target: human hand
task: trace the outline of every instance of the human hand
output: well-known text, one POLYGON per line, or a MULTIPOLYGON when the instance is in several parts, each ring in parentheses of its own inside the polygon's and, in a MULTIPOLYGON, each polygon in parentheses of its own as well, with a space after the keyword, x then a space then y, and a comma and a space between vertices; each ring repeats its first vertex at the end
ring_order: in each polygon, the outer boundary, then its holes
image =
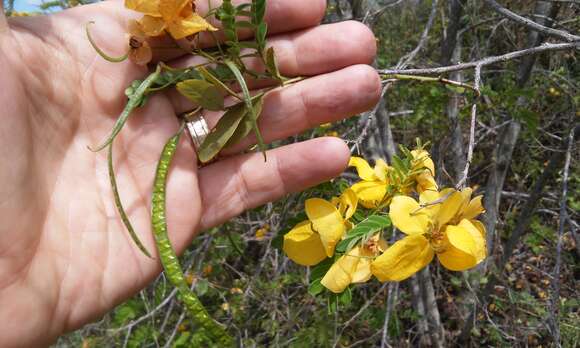
MULTIPOLYGON (((102 142, 126 101, 123 91, 130 82, 146 75, 146 69, 128 62, 113 64, 100 58, 89 44, 84 32, 84 25, 93 20, 92 35, 106 52, 122 54, 126 46, 125 23, 134 13, 124 9, 121 1, 106 2, 79 7, 48 16, 0 19, 0 102, 3 107, 0 126, 0 222, 0 338, 3 347, 48 345, 63 333, 77 328, 101 316, 151 282, 161 271, 159 260, 146 258, 136 247, 126 231, 117 213, 109 183, 105 153, 91 153, 86 147, 102 142)), ((270 42, 276 49, 281 71, 285 76, 313 76, 307 80, 268 94, 259 126, 266 141, 282 139, 323 123, 335 121, 368 109, 378 101, 380 90, 379 76, 368 65, 375 55, 375 41, 371 32, 360 23, 348 22, 317 26, 325 12, 325 0, 268 0, 267 18, 271 33, 270 42)), ((344 170, 350 153, 341 139, 322 138, 282 147, 268 152, 268 161, 264 162, 261 154, 239 154, 242 148, 228 149, 228 157, 202 168, 197 168, 195 153, 187 138, 183 136, 167 187, 170 239, 178 252, 182 252, 198 232, 220 224, 244 211, 334 177, 344 170)), ((192 107, 175 93, 154 95, 145 106, 134 114, 115 142, 115 166, 122 199, 135 229, 149 251, 155 250, 150 223, 150 194, 156 165, 164 143, 179 127, 176 115, 192 107)), ((179 65, 189 58, 175 57, 168 65, 179 65)), ((204 11, 205 1, 199 1, 200 12, 204 11)), ((253 143, 250 137, 244 145, 253 143)))

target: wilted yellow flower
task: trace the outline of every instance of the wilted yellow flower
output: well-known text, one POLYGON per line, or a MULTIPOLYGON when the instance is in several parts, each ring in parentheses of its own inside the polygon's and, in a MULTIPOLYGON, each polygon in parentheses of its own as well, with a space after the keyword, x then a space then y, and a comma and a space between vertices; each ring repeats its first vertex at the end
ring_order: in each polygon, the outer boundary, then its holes
POLYGON ((233 288, 231 288, 230 291, 231 294, 243 294, 243 290, 239 288, 235 287, 233 288))
POLYGON ((435 170, 434 163, 429 154, 426 150, 414 150, 410 152, 414 157, 413 170, 419 170, 423 169, 420 174, 415 175, 414 179, 416 180, 417 184, 416 189, 418 193, 421 193, 428 190, 432 191, 436 191, 438 187, 434 178, 435 174, 435 170))
POLYGON ((302 222, 297 225, 289 232, 284 237, 283 249, 290 259, 301 265, 308 266, 314 265, 328 257, 332 257, 337 244, 350 227, 349 220, 356 210, 357 204, 357 196, 352 190, 348 189, 339 198, 333 199, 332 203, 322 199, 316 198, 308 199, 305 203, 305 208, 308 220, 302 222))
POLYGON ((128 56, 131 61, 139 65, 145 65, 149 63, 152 59, 153 55, 152 50, 147 40, 147 36, 146 36, 141 27, 140 23, 135 20, 131 20, 128 22, 129 44, 129 51, 128 56))
POLYGON ((346 254, 340 257, 331 267, 321 281, 321 284, 334 293, 342 293, 346 287, 353 283, 363 283, 369 280, 372 276, 371 269, 371 264, 375 257, 388 248, 385 240, 380 237, 380 234, 376 234, 363 245, 360 245, 352 249, 346 254))
POLYGON ((203 276, 207 276, 213 272, 213 268, 211 264, 209 264, 203 268, 203 276))
POLYGON ((186 273, 185 279, 188 285, 192 285, 195 280, 196 280, 196 278, 193 274, 189 273, 187 275, 186 273))
POLYGON ((255 235, 256 240, 260 241, 264 239, 264 237, 268 234, 270 226, 267 224, 256 230, 255 235))
POLYGON ((371 268, 374 275, 381 281, 401 281, 411 276, 431 262, 436 253, 443 266, 456 272, 474 267, 486 257, 485 227, 482 223, 474 219, 484 211, 481 202, 481 196, 471 199, 472 190, 468 188, 461 191, 446 189, 440 192, 434 191, 426 191, 421 194, 419 203, 409 196, 398 196, 394 197, 390 206, 390 217, 394 226, 407 235, 388 249, 372 263, 371 268))
POLYGON ((352 156, 348 165, 356 168, 359 176, 362 180, 351 187, 358 197, 362 206, 370 209, 375 208, 382 203, 387 191, 387 187, 389 184, 388 173, 391 168, 381 159, 376 160, 374 168, 371 168, 367 161, 362 158, 352 156))
POLYGON ((140 21, 141 27, 147 36, 159 36, 166 30, 170 33, 172 37, 178 40, 203 31, 216 31, 217 29, 210 24, 202 17, 194 11, 194 1, 190 0, 125 0, 125 7, 144 14, 143 18, 140 21))

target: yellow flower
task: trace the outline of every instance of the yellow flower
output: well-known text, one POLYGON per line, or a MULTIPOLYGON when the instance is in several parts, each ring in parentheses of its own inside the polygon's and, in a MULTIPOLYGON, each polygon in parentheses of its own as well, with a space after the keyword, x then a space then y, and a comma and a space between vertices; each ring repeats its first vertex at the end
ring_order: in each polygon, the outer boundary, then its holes
POLYGON ((322 199, 316 198, 308 199, 305 203, 305 208, 308 220, 302 222, 297 225, 289 232, 284 237, 283 249, 290 259, 301 265, 307 266, 311 266, 316 264, 328 257, 332 257, 336 246, 350 227, 350 222, 347 220, 355 213, 357 206, 357 196, 352 190, 348 189, 339 198, 333 199, 332 203, 322 199))
POLYGON ((372 276, 371 269, 371 264, 374 258, 387 248, 387 242, 380 238, 380 234, 376 234, 363 245, 360 245, 352 249, 346 254, 340 257, 331 267, 321 281, 321 284, 334 293, 342 293, 346 287, 354 283, 363 283, 369 280, 372 276))
POLYGON ((381 204, 387 192, 387 186, 389 185, 388 172, 392 169, 381 159, 376 160, 374 169, 362 158, 352 156, 348 165, 357 169, 358 174, 362 181, 354 184, 351 188, 357 195, 361 204, 366 208, 370 209, 375 208, 380 204, 381 204))
POLYGON ((203 31, 216 31, 217 29, 210 24, 202 17, 194 11, 194 1, 190 0, 125 0, 125 7, 144 14, 143 18, 140 20, 141 28, 147 36, 157 36, 162 35, 166 29, 173 38, 178 40, 203 31))
POLYGON ((434 178, 435 174, 434 162, 430 157, 429 153, 424 150, 415 150, 411 151, 414 159, 413 170, 419 170, 424 169, 418 174, 413 178, 417 181, 417 185, 416 189, 419 194, 425 191, 436 191, 438 187, 434 178))
POLYGON ((419 202, 410 197, 404 196, 398 196, 394 197, 390 206, 389 215, 394 226, 408 236, 398 241, 374 261, 371 266, 372 273, 381 281, 401 281, 411 276, 431 262, 435 254, 443 266, 454 271, 466 270, 475 266, 486 257, 485 228, 482 223, 474 219, 484 211, 481 202, 481 196, 471 199, 472 190, 468 188, 461 191, 446 189, 440 192, 432 191, 426 191, 421 194, 419 202))
POLYGON ((268 234, 270 226, 267 224, 255 231, 255 236, 256 240, 260 241, 264 239, 264 237, 268 234))

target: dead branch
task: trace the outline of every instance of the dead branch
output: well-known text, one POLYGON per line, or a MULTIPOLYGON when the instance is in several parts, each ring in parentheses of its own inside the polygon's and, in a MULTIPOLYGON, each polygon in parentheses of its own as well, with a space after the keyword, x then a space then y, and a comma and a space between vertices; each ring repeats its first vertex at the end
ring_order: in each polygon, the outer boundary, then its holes
POLYGON ((567 50, 580 48, 580 42, 555 44, 546 42, 538 46, 521 50, 508 53, 503 55, 484 58, 476 61, 448 66, 433 68, 411 69, 393 69, 391 70, 387 69, 379 70, 379 73, 386 75, 400 74, 403 75, 437 75, 462 70, 472 69, 478 66, 484 66, 507 62, 516 59, 527 56, 540 54, 545 52, 567 50))
POLYGON ((521 16, 503 7, 494 0, 484 0, 486 4, 492 8, 495 11, 508 19, 526 27, 534 31, 539 32, 544 35, 554 37, 569 42, 576 42, 580 41, 580 36, 574 35, 569 33, 565 31, 559 30, 544 26, 538 23, 521 16))

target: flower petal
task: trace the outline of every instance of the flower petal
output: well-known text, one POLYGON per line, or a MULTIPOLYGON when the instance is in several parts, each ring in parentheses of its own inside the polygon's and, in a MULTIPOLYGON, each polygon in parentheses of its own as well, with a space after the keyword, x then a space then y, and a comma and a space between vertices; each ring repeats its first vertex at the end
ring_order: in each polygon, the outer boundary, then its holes
POLYGON ((158 36, 164 33, 166 27, 165 23, 162 18, 149 16, 150 15, 146 15, 139 21, 142 31, 148 36, 158 36))
POLYGON ((297 225, 290 231, 284 235, 283 249, 287 256, 296 263, 301 265, 308 266, 316 265, 327 257, 319 235, 312 230, 310 221, 303 221, 297 225))
POLYGON ((412 198, 407 196, 395 196, 390 205, 390 210, 389 215, 392 221, 393 225, 403 232, 409 235, 422 234, 428 232, 431 219, 428 210, 420 207, 419 203, 412 198))
POLYGON ((440 194, 440 198, 443 199, 439 212, 437 216, 437 225, 441 228, 453 219, 457 214, 460 210, 462 206, 464 201, 464 197, 461 192, 451 188, 441 190, 440 194))
POLYGON ((141 43, 141 47, 133 49, 134 48, 130 49, 128 58, 134 63, 138 65, 142 65, 143 66, 148 64, 152 59, 152 50, 147 41, 141 43))
POLYGON ((474 255, 476 258, 477 263, 478 263, 485 259, 487 255, 486 239, 485 232, 485 226, 480 222, 476 220, 471 220, 463 219, 458 226, 462 227, 470 233, 475 243, 474 255))
POLYGON ((349 162, 349 167, 356 167, 357 171, 360 178, 365 181, 373 181, 378 179, 375 174, 374 170, 370 166, 367 161, 360 157, 352 156, 349 162))
POLYGON ((359 253, 360 251, 360 247, 352 249, 349 253, 339 258, 331 267, 321 281, 321 284, 334 293, 342 293, 346 287, 352 283, 352 276, 355 272, 360 259, 359 253))
POLYGON ((127 31, 130 36, 135 37, 141 40, 146 38, 146 36, 143 30, 139 21, 132 19, 127 22, 127 31))
POLYGON ((148 15, 156 17, 161 17, 161 13, 159 11, 160 0, 125 0, 125 7, 132 10, 148 15))
POLYGON ((478 230, 483 238, 486 239, 486 228, 484 224, 481 221, 477 220, 470 220, 470 221, 478 230))
POLYGON ((369 209, 376 208, 383 200, 386 194, 387 190, 387 186, 385 183, 378 181, 362 181, 353 185, 351 188, 356 194, 362 206, 369 209))
POLYGON ((368 281, 372 277, 371 266, 373 260, 377 255, 373 252, 363 247, 357 247, 352 250, 358 249, 359 255, 359 259, 354 272, 352 275, 351 283, 363 283, 368 281))
POLYGON ((483 196, 480 195, 472 199, 462 212, 461 217, 464 219, 472 220, 479 216, 481 214, 485 212, 485 210, 483 206, 482 201, 483 196))
POLYGON ((462 226, 449 225, 445 230, 445 233, 447 240, 445 251, 438 253, 438 257, 443 266, 452 271, 461 271, 471 268, 477 264, 476 249, 476 243, 471 233, 467 229, 462 226))
POLYGON ((385 161, 381 159, 377 159, 375 162, 374 172, 377 178, 381 181, 386 183, 387 181, 387 175, 390 169, 390 168, 386 163, 385 161))
POLYGON ((415 176, 415 179, 417 183, 416 191, 420 194, 426 191, 436 191, 438 190, 438 186, 433 176, 426 170, 424 172, 415 176))
POLYGON ((439 191, 428 190, 421 193, 419 197, 419 203, 424 206, 425 211, 426 209, 432 217, 437 216, 441 207, 442 203, 440 200, 441 197, 439 191))
POLYGON ((435 174, 435 168, 434 163, 429 154, 426 150, 412 150, 411 153, 416 161, 417 163, 414 167, 414 169, 426 168, 430 171, 432 176, 436 175, 435 174))
POLYGON ((355 212, 357 208, 358 203, 358 199, 357 195, 353 190, 349 188, 350 189, 346 189, 340 197, 339 210, 342 215, 343 215, 345 220, 350 219, 355 212))
POLYGON ((371 271, 381 282, 390 281, 400 281, 408 278, 429 264, 433 260, 434 253, 427 239, 421 235, 408 236, 398 241, 390 247, 380 256, 373 261, 371 265, 371 271))
POLYGON ((179 16, 181 12, 186 6, 190 6, 192 8, 192 0, 158 0, 159 4, 159 12, 165 21, 169 22, 175 19, 179 16))
POLYGON ((173 38, 178 40, 186 37, 192 35, 205 31, 214 31, 218 30, 210 24, 202 17, 195 13, 186 18, 178 21, 170 22, 168 30, 173 38))
POLYGON ((344 221, 341 215, 334 205, 325 200, 317 198, 314 198, 306 200, 305 205, 306 214, 311 222, 313 230, 319 234, 327 256, 331 258, 334 254, 334 250, 336 245, 341 239, 346 231, 344 221))

